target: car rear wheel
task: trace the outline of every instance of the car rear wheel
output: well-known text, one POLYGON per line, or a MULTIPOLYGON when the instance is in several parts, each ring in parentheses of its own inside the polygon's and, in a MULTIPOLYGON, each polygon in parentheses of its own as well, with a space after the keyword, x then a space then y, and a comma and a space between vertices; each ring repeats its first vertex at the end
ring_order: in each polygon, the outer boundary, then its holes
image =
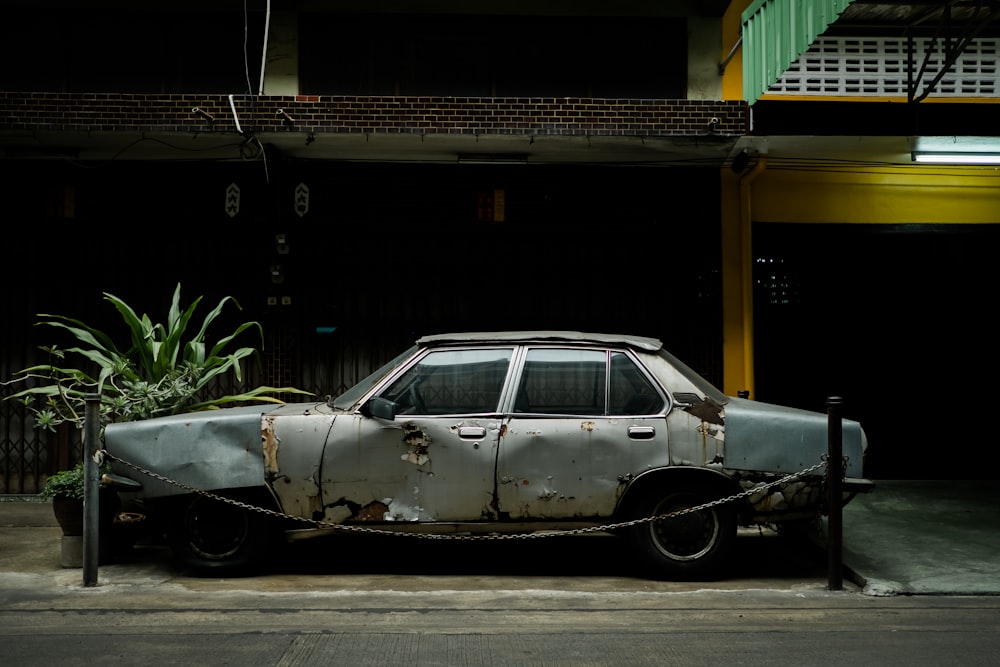
MULTIPOLYGON (((173 514, 168 531, 168 541, 177 559, 184 565, 197 570, 230 571, 243 570, 259 564, 266 554, 275 536, 274 523, 267 515, 241 506, 202 496, 195 495, 184 500, 173 514)), ((251 499, 247 504, 254 504, 251 499)))
MULTIPOLYGON (((736 513, 730 504, 722 504, 660 520, 642 523, 631 528, 630 538, 637 555, 654 576, 666 579, 712 579, 720 576, 729 558, 735 542, 737 525, 736 513)), ((710 503, 720 497, 694 487, 681 487, 670 490, 648 493, 634 506, 633 518, 645 518, 678 512, 710 503)))

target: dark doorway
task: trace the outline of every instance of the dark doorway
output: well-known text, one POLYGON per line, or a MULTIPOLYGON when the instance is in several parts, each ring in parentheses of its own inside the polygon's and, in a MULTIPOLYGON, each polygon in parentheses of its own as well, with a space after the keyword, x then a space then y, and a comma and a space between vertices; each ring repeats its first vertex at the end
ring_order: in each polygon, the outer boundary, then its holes
POLYGON ((757 399, 823 411, 827 396, 843 396, 846 416, 862 420, 870 440, 865 474, 876 479, 968 479, 993 477, 1000 457, 988 437, 991 390, 1000 367, 991 315, 997 253, 1000 248, 1000 225, 835 225, 755 223, 754 228, 755 286, 755 357, 757 399))

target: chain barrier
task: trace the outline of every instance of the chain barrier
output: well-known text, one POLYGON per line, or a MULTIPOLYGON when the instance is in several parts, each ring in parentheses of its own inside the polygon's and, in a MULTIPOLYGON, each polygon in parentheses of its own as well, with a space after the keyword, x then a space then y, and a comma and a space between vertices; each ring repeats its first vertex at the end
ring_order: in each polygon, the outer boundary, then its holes
POLYGON ((421 539, 442 540, 505 540, 577 535, 612 531, 676 517, 708 509, 756 495, 809 474, 827 465, 826 456, 822 462, 776 480, 752 487, 731 496, 714 500, 697 506, 657 515, 625 521, 575 529, 525 533, 466 535, 425 534, 386 530, 356 525, 347 525, 285 514, 277 511, 257 506, 193 487, 114 456, 105 450, 100 450, 95 457, 100 464, 106 460, 120 463, 144 475, 200 496, 218 501, 248 510, 282 519, 309 524, 314 527, 335 529, 339 531, 388 536, 412 537, 421 539))

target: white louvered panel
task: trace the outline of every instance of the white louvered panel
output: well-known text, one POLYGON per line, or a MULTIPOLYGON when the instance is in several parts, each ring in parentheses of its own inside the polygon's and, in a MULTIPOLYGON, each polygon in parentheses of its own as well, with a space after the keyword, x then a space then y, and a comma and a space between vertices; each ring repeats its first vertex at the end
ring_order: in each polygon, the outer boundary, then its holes
MULTIPOLYGON (((800 56, 768 91, 769 94, 786 95, 906 97, 907 93, 907 40, 898 38, 871 38, 819 37, 807 52, 800 56)), ((931 93, 931 97, 994 97, 1000 95, 1000 39, 979 39, 969 45, 931 93)), ((918 93, 944 68, 944 56, 940 51, 943 43, 939 41, 937 50, 927 62, 918 93)), ((916 71, 923 64, 925 51, 932 44, 930 39, 915 39, 913 60, 916 71)))

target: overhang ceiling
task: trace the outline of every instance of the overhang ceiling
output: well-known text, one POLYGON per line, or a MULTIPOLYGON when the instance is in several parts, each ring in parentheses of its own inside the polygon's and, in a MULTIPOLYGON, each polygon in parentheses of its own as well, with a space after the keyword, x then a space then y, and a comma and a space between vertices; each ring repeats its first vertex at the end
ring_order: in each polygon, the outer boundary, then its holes
POLYGON ((611 137, 459 137, 444 135, 317 135, 313 141, 299 133, 266 133, 249 140, 234 133, 166 134, 115 134, 113 141, 89 134, 60 132, 4 141, 0 159, 44 159, 86 163, 143 160, 213 161, 320 160, 375 162, 458 163, 521 161, 527 164, 597 164, 631 166, 688 167, 719 168, 729 164, 734 156, 744 151, 753 156, 767 156, 773 165, 880 166, 910 164, 912 152, 919 149, 932 151, 975 150, 1000 153, 1000 136, 936 136, 932 137, 844 135, 821 136, 817 135, 665 138, 611 137))
POLYGON ((853 35, 872 34, 888 36, 945 34, 949 32, 954 35, 973 29, 978 29, 981 36, 995 36, 1000 33, 1000 3, 995 0, 854 0, 844 11, 830 29, 830 34, 849 34, 853 35))
POLYGON ((271 132, 244 137, 235 132, 163 133, 95 133, 64 131, 52 132, 38 131, 0 137, 0 159, 54 159, 87 162, 115 160, 208 160, 231 161, 266 159, 421 162, 426 163, 517 161, 533 164, 600 163, 604 164, 720 167, 729 158, 740 137, 711 135, 697 136, 646 137, 523 135, 375 134, 271 132))

